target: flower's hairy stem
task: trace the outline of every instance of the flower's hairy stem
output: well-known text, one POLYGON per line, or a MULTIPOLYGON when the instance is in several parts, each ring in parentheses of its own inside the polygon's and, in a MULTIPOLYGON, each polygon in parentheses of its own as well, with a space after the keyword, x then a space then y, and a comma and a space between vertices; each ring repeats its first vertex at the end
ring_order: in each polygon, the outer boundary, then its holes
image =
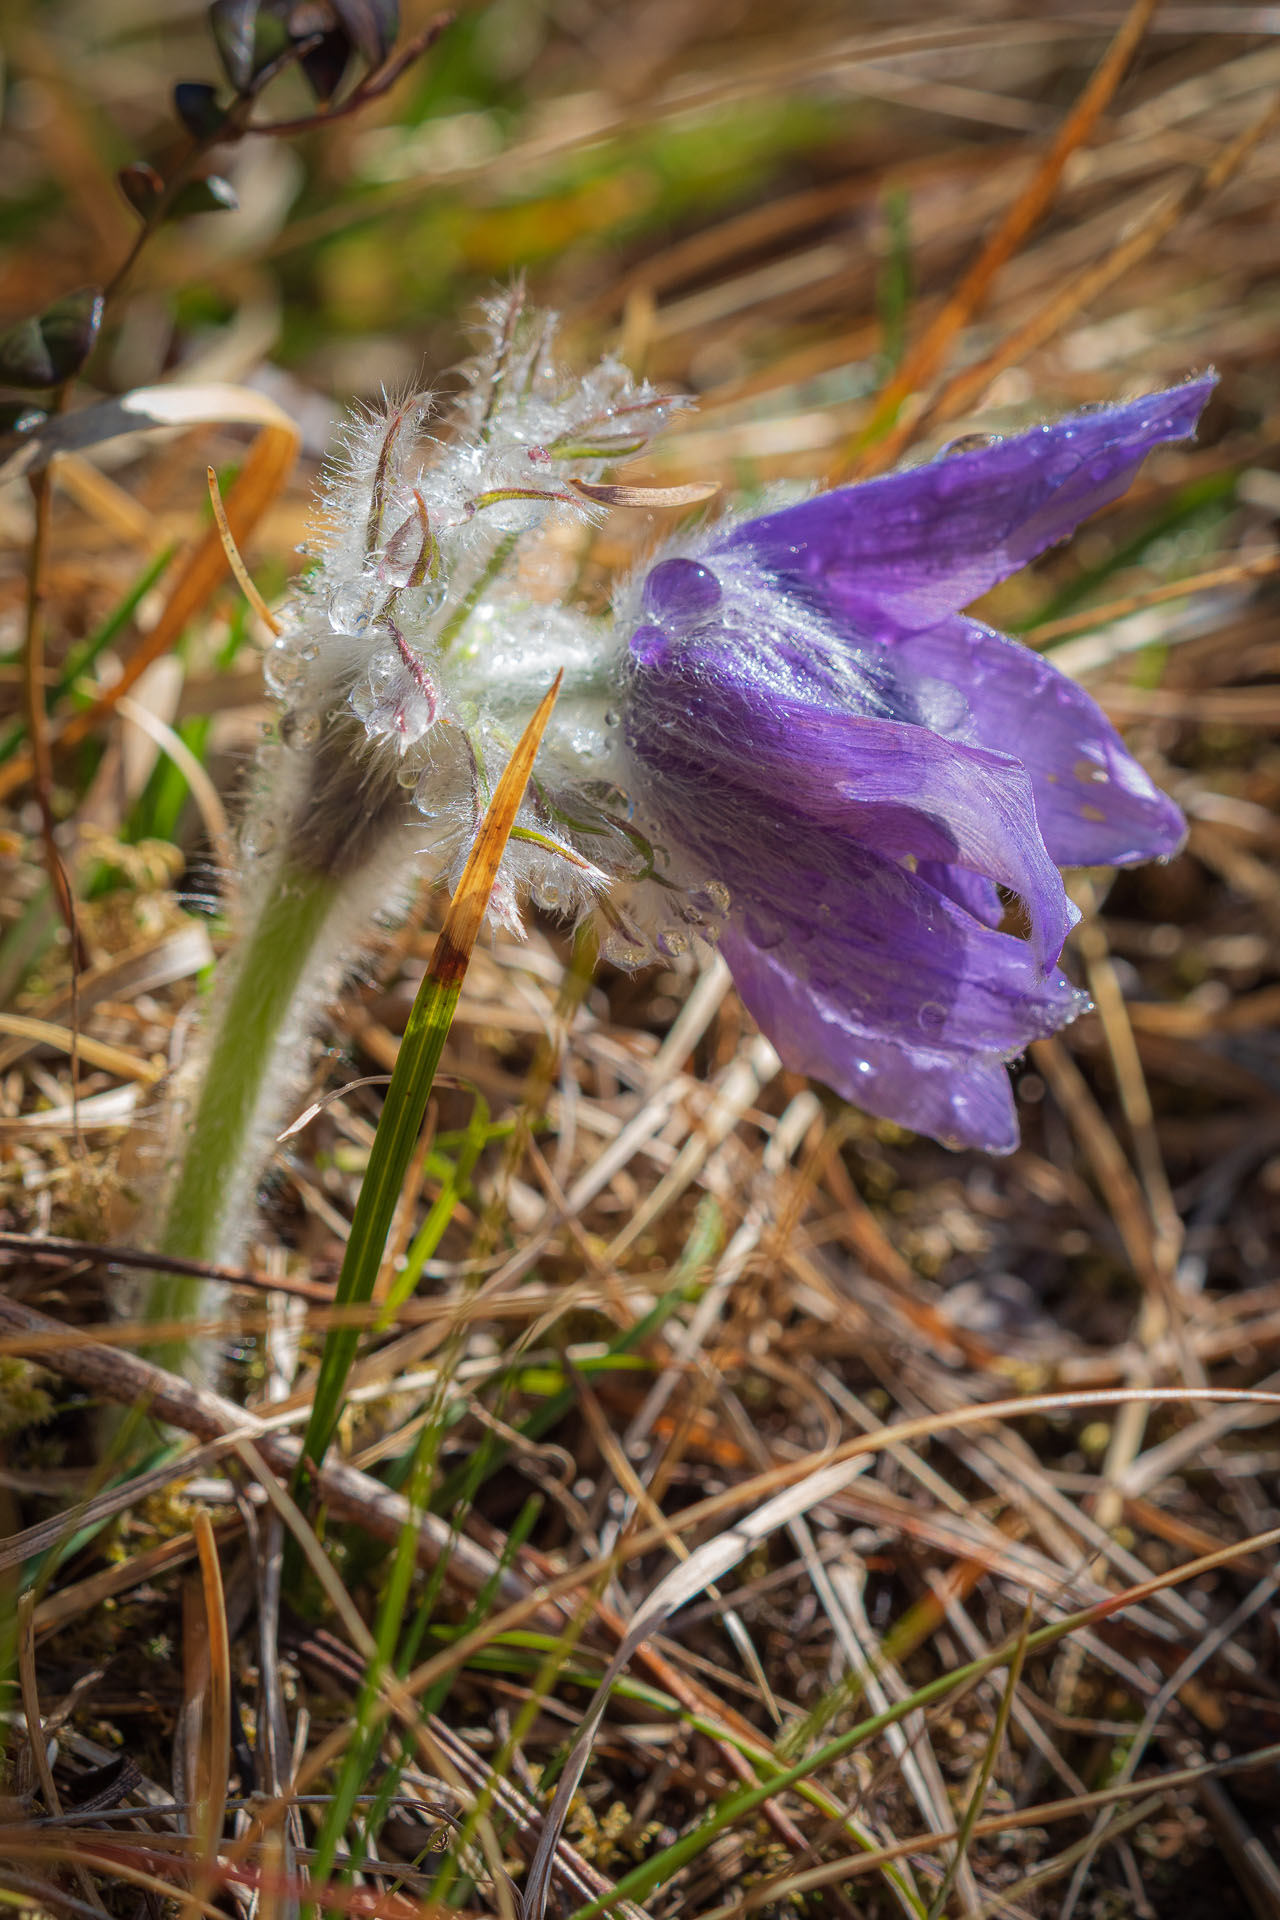
MULTIPOLYGON (((274 1130, 281 1088, 296 1079, 296 1061, 287 1058, 305 1046, 305 1032, 299 1032, 298 1010, 310 979, 327 972, 328 931, 340 916, 342 885, 328 874, 282 865, 275 887, 264 893, 257 921, 245 933, 204 1043, 202 1080, 190 1107, 156 1240, 157 1251, 212 1261, 243 1237, 265 1144, 264 1133, 274 1130)), ((150 1323, 177 1320, 198 1314, 207 1283, 188 1277, 156 1274, 145 1297, 144 1316, 150 1323)), ((163 1364, 179 1368, 186 1348, 184 1342, 165 1342, 152 1355, 163 1364)))

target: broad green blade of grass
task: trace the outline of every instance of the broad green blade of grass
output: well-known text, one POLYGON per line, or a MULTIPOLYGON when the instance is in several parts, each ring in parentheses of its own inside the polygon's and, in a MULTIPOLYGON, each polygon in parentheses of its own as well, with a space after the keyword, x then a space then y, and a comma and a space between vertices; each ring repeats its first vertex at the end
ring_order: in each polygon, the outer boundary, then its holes
MULTIPOLYGON (((408 1170, 473 948, 483 925, 491 890, 560 686, 559 676, 530 720, 492 797, 413 1005, 398 1054, 356 1209, 336 1292, 336 1305, 363 1305, 372 1299, 395 1209, 408 1170)), ((335 1327, 326 1338, 303 1453, 304 1461, 320 1464, 332 1439, 360 1335, 355 1327, 335 1327)), ((306 1469, 300 1465, 295 1488, 305 1486, 306 1469)))

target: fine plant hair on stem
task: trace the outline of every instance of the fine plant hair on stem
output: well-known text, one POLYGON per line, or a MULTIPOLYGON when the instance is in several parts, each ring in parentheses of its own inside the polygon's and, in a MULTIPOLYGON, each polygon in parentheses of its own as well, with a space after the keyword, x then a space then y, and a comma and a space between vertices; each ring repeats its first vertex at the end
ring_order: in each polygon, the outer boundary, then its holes
MULTIPOLYGON (((606 884, 643 876, 653 852, 628 822, 617 702, 619 677, 609 625, 531 598, 518 581, 522 549, 549 521, 598 519, 608 468, 642 451, 680 402, 657 393, 612 359, 576 379, 555 364, 551 316, 528 313, 519 290, 487 306, 480 353, 464 368, 465 388, 435 437, 427 432, 431 400, 419 394, 352 417, 325 478, 320 519, 308 549, 315 564, 294 595, 266 662, 267 681, 282 709, 256 761, 242 834, 238 926, 200 1033, 171 1091, 150 1237, 157 1250, 222 1265, 238 1260, 252 1228, 257 1181, 307 1074, 309 1041, 324 1005, 367 951, 376 922, 400 908, 414 872, 453 881, 463 866, 501 767, 548 680, 562 669, 565 687, 492 897, 491 918, 519 935, 521 895, 575 916, 591 909, 606 884)), ((140 1309, 152 1321, 209 1316, 204 1282, 157 1273, 146 1283, 140 1309)), ((171 1345, 165 1363, 190 1366, 191 1353, 171 1345)))

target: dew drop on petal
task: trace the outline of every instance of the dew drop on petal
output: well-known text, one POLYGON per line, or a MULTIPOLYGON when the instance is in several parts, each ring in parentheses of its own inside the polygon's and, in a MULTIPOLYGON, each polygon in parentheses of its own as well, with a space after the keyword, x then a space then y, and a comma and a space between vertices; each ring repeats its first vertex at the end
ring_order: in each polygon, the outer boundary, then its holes
POLYGON ((601 945, 602 954, 609 961, 620 968, 633 969, 642 965, 649 959, 649 952, 644 943, 630 934, 626 929, 612 928, 604 935, 601 945))
POLYGON ((643 667, 660 667, 670 652, 670 643, 667 636, 660 627, 649 624, 636 628, 630 642, 630 652, 637 663, 643 667))
POLYGON ((695 903, 718 915, 724 915, 728 913, 731 903, 731 896, 728 888, 722 883, 716 880, 708 880, 696 889, 693 896, 695 903))
POLYGON ((688 558, 674 558, 659 563, 647 576, 642 593, 642 604, 647 614, 670 631, 681 632, 690 630, 711 618, 720 607, 722 596, 720 584, 714 573, 700 563, 688 558))

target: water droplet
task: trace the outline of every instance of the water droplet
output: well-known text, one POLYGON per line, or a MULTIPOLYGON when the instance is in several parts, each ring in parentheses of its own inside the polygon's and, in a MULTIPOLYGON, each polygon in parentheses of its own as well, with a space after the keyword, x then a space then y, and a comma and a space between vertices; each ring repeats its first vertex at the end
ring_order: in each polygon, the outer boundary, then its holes
POLYGON ((920 1006, 917 1015, 917 1023, 923 1031, 930 1033, 938 1033, 946 1023, 947 1009, 944 1004, 936 1001, 927 1001, 920 1006))
POLYGON ((657 668, 664 664, 671 652, 670 642, 661 628, 647 624, 636 629, 630 641, 630 653, 640 666, 657 668))
POLYGON ((322 731, 322 722, 319 714, 312 710, 292 710, 284 714, 280 722, 280 737, 289 746, 295 748, 306 748, 314 745, 320 738, 322 731))
POLYGON ((660 950, 669 957, 678 957, 688 952, 690 948, 689 936, 678 928, 666 928, 659 934, 657 943, 660 950))
POLYGON ((282 697, 291 692, 303 677, 304 669, 301 660, 286 646, 277 645, 268 652, 264 660, 264 676, 271 691, 282 697))
POLYGON ((647 945, 631 934, 627 929, 611 928, 605 935, 601 944, 601 950, 605 958, 618 967, 630 970, 643 965, 650 957, 647 945))
POLYGON ((277 836, 275 824, 267 819, 259 819, 249 822, 242 836, 242 849, 247 856, 259 856, 269 852, 275 844, 277 836))
POLYGON ((942 450, 940 457, 946 459, 962 454, 983 450, 1000 444, 1001 436, 978 432, 961 436, 946 445, 942 450))
POLYGON ((336 633, 347 635, 360 635, 367 629, 369 622, 369 606, 370 588, 376 583, 359 580, 336 585, 329 597, 328 616, 331 629, 336 633))
POLYGON ((684 632, 704 623, 717 612, 723 599, 720 583, 712 571, 698 562, 687 558, 673 558, 660 563, 647 575, 642 594, 642 603, 646 612, 670 631, 684 632))
POLYGON ((722 916, 728 913, 731 905, 731 896, 728 888, 722 883, 716 880, 707 880, 699 889, 695 890, 693 896, 695 903, 704 904, 707 910, 722 916))

